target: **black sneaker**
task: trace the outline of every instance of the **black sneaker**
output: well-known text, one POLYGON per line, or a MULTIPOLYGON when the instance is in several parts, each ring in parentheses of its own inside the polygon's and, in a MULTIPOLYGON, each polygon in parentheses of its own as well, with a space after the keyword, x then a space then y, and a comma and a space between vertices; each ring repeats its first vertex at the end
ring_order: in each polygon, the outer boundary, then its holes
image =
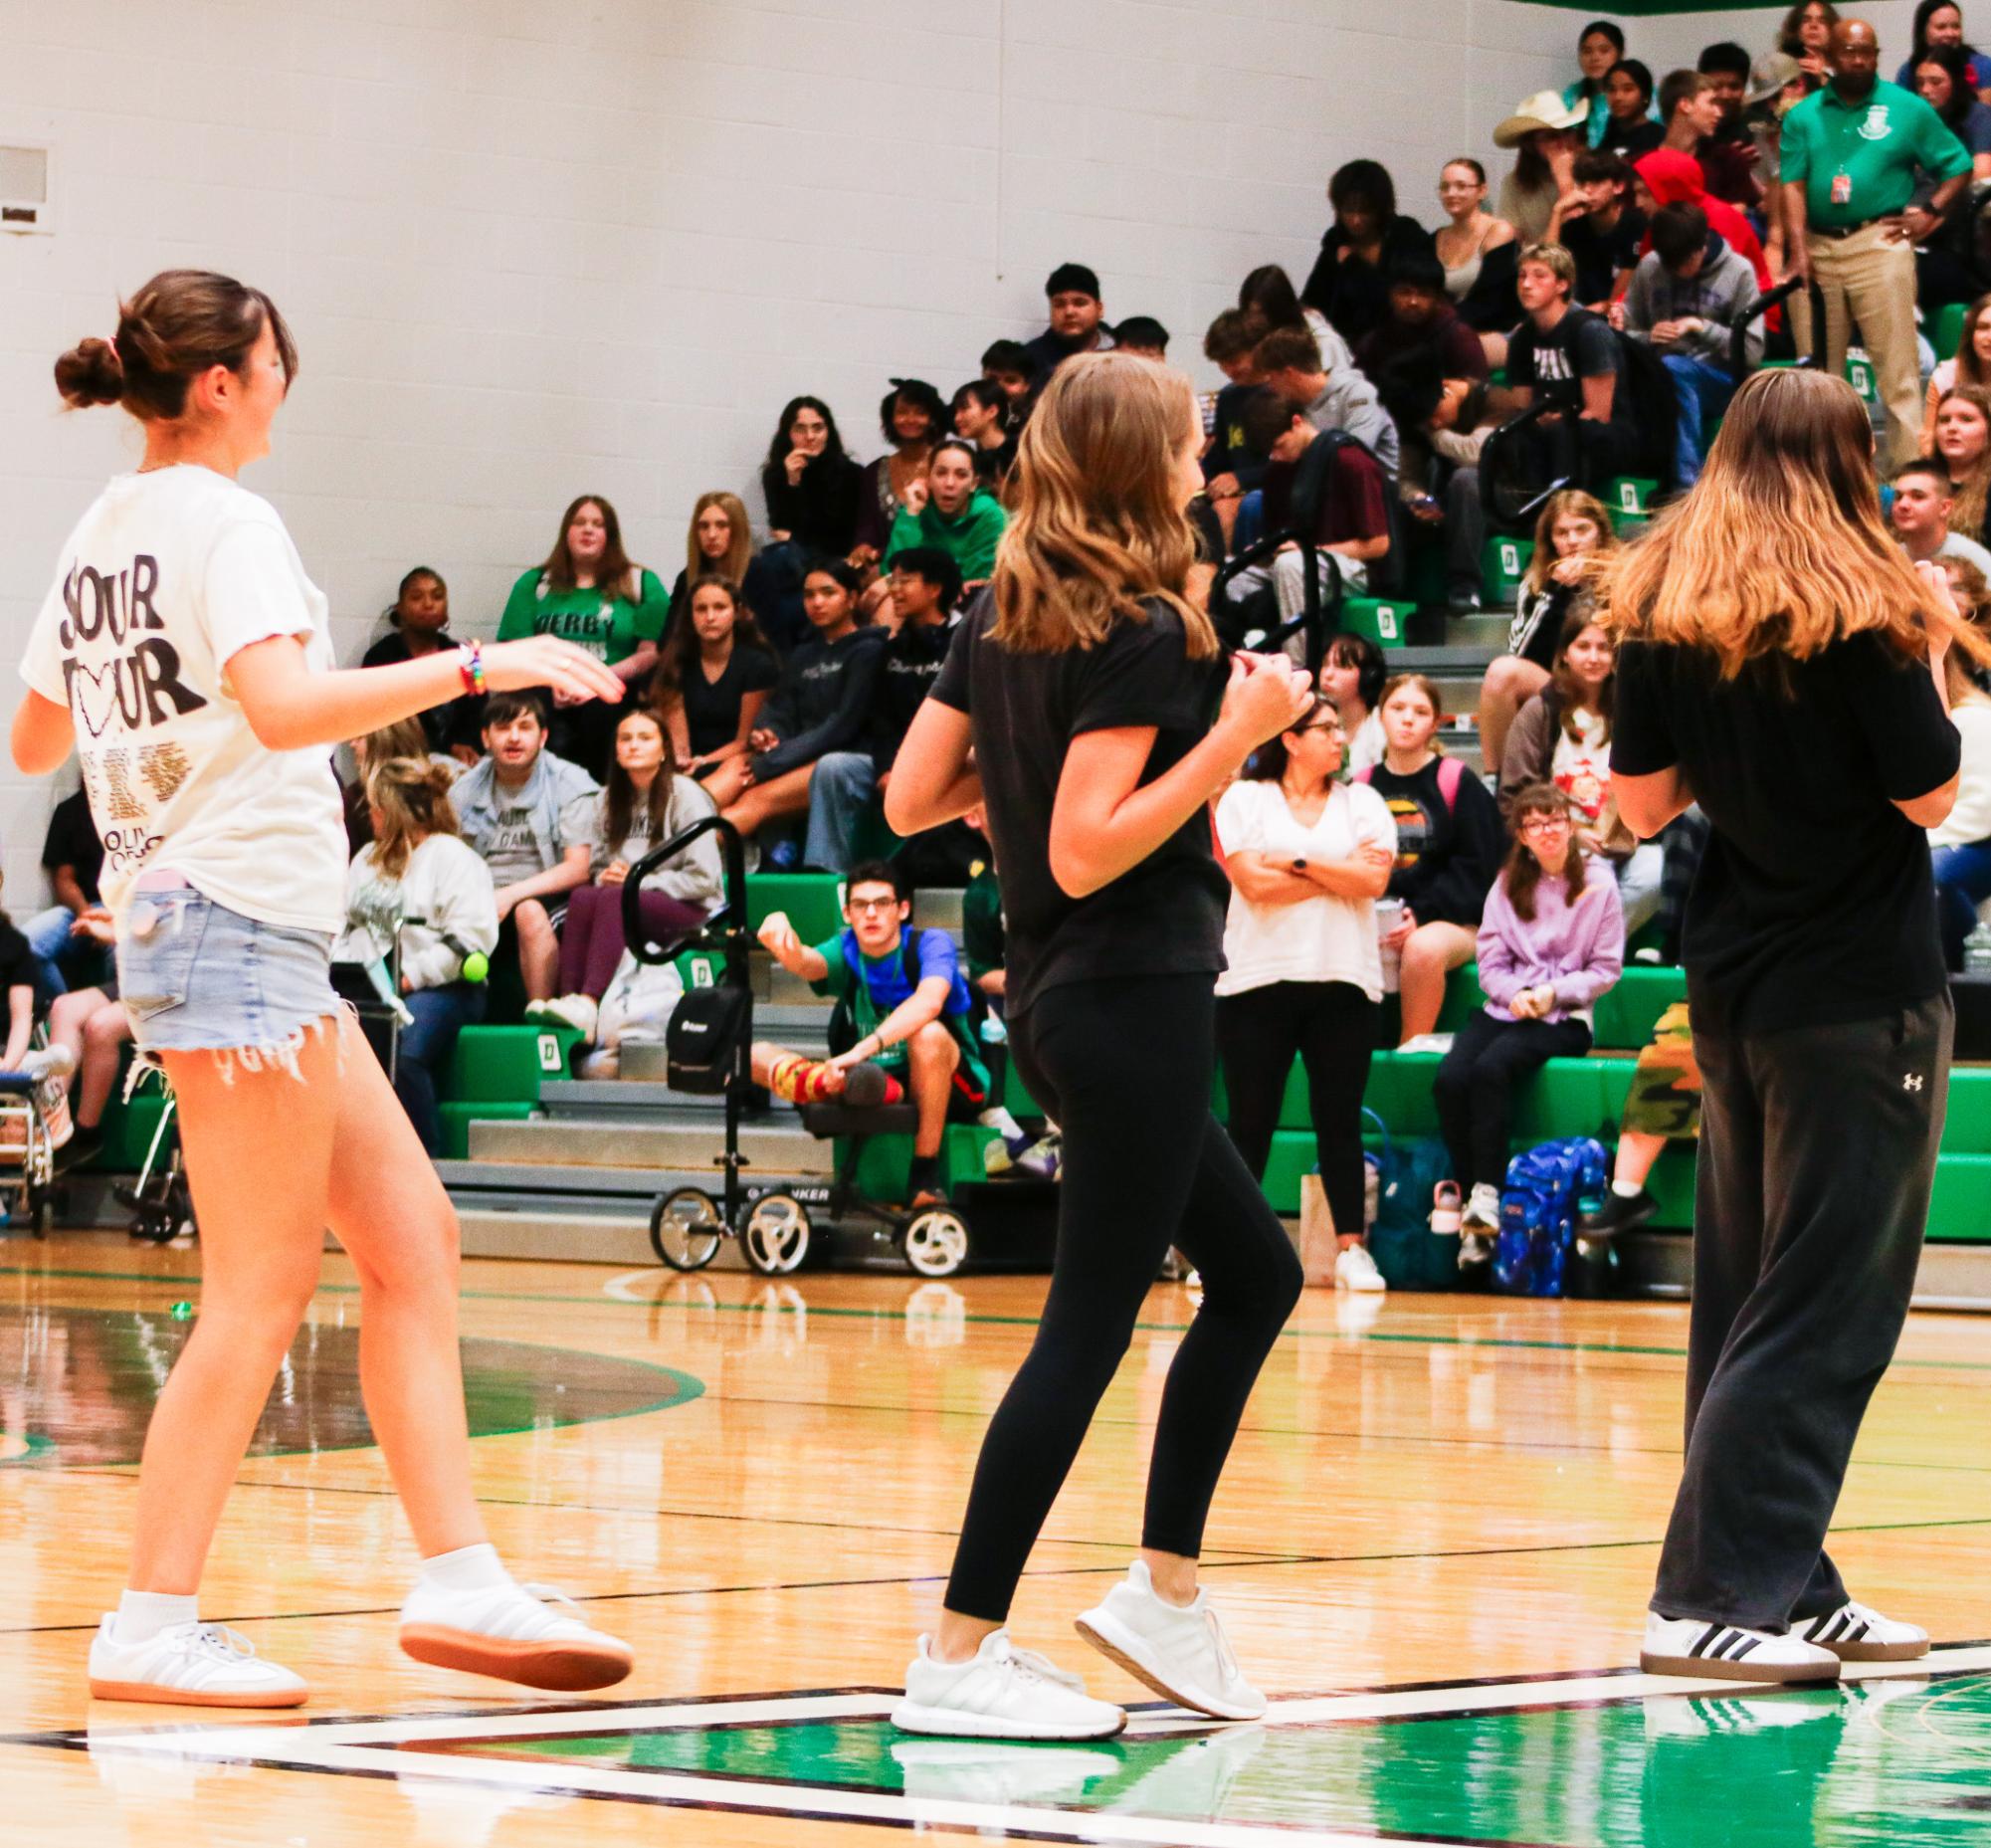
POLYGON ((1634 1196, 1624 1196, 1612 1191, 1597 1212, 1584 1216, 1579 1222, 1578 1231, 1586 1237, 1609 1237, 1635 1229, 1652 1219, 1659 1211, 1659 1203, 1649 1191, 1643 1189, 1634 1196))
POLYGON ((77 1125, 70 1139, 54 1151, 54 1165, 57 1171, 67 1171, 88 1163, 100 1151, 104 1139, 101 1126, 88 1127, 77 1125))

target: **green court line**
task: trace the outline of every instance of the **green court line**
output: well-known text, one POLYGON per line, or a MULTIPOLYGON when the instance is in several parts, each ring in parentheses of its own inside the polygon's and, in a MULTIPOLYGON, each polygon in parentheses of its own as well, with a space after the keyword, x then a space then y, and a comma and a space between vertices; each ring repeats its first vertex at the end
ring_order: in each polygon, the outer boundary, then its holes
MULTIPOLYGON (((1281 1339, 1330 1339, 1339 1341, 1676 1358, 1687 1357, 1686 1346, 1399 1332, 1346 1333, 1327 1329, 1288 1329, 1282 1331, 1281 1339)), ((647 1313, 661 1312, 766 1314, 766 1306, 752 1303, 636 1303, 613 1297, 575 1297, 548 1293, 467 1290, 460 1293, 462 1300, 530 1303, 576 1308, 610 1307, 647 1313)), ((152 1284, 162 1288, 198 1286, 199 1276, 161 1277, 154 1274, 0 1266, 0 1274, 40 1278, 152 1284)), ((882 1306, 866 1308, 808 1304, 807 1315, 822 1319, 905 1321, 904 1311, 882 1306)), ((1991 1373, 1991 1362, 1896 1358, 1893 1367, 1991 1373)), ((968 1313, 961 1320, 970 1326, 1037 1328, 1039 1317, 968 1313)), ((1188 1321, 1177 1323, 1135 1323, 1133 1332, 1180 1335, 1188 1330, 1188 1321)), ((318 1294, 358 1295, 358 1284, 319 1283, 318 1294)), ((1494 1299, 1522 1304, 1526 1298, 1494 1299)))

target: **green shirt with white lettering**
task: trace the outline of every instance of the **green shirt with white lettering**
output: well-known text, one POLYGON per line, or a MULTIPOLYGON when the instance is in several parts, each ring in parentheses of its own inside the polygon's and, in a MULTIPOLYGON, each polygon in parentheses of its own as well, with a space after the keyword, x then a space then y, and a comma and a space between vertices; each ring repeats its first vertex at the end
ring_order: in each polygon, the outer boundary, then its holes
POLYGON ((1805 184, 1808 223, 1820 227, 1853 227, 1905 210, 1921 173, 1940 181, 1971 170, 1971 155, 1932 107, 1919 97, 1892 83, 1877 81, 1871 94, 1856 103, 1845 102, 1830 83, 1792 108, 1783 120, 1781 180, 1805 184), (1834 181, 1844 175, 1843 198, 1834 199, 1834 181))
POLYGON ((626 580, 616 595, 599 587, 558 589, 540 569, 532 569, 519 576, 507 600, 496 639, 501 642, 521 639, 537 634, 551 634, 584 646, 610 666, 625 660, 642 642, 662 640, 669 609, 669 597, 658 576, 647 568, 640 571, 640 599, 631 601, 626 580))

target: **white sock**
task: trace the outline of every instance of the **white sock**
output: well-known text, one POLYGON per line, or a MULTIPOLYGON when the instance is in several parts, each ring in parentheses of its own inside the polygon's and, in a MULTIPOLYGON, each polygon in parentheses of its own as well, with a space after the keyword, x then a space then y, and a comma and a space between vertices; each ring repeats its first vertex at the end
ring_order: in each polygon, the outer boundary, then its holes
POLYGON ((1618 1197, 1630 1199, 1638 1197, 1644 1190, 1641 1184, 1617 1179, 1612 1181, 1612 1192, 1618 1197))
POLYGON ((127 1589, 121 1594, 116 1615, 115 1634, 119 1643, 136 1644, 148 1642, 168 1628, 198 1620, 196 1595, 146 1593, 127 1589))
POLYGON ((427 1558, 422 1561, 421 1576, 428 1583, 449 1591, 466 1592, 495 1588, 512 1581, 491 1542, 483 1542, 427 1558))
POLYGON ((981 1126, 993 1129, 1007 1140, 1019 1139, 1024 1133, 1021 1127, 1007 1110, 1000 1106, 994 1106, 981 1113, 978 1121, 981 1126))

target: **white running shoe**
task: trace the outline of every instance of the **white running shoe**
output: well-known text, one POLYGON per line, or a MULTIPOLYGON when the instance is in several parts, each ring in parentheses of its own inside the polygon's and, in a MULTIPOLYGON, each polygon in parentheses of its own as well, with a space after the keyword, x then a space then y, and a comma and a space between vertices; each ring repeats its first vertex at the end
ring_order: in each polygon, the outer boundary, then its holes
POLYGON ((1792 1635, 1830 1651, 1843 1662, 1917 1660, 1928 1652, 1930 1640, 1926 1630, 1906 1622, 1892 1619, 1850 1599, 1839 1608, 1812 1620, 1793 1623, 1792 1635))
POLYGON ((1338 1254, 1333 1270, 1336 1290, 1373 1294, 1386 1293, 1387 1285, 1366 1247, 1356 1243, 1344 1248, 1338 1254))
POLYGON ((903 1732, 961 1738, 1062 1741, 1109 1738, 1124 1730, 1127 1715, 1118 1707, 1087 1696, 1082 1678, 1058 1668, 1042 1655, 1014 1647, 1005 1628, 985 1637, 975 1657, 962 1664, 942 1664, 931 1655, 931 1636, 922 1635, 907 1671, 904 1697, 892 1714, 893 1723, 903 1732))
POLYGON ((1668 1619, 1650 1611, 1639 1662, 1647 1674, 1765 1683, 1836 1681, 1841 1659, 1830 1649, 1801 1639, 1794 1633, 1778 1634, 1697 1619, 1668 1619))
POLYGON ((411 1591, 400 1612, 400 1644, 405 1653, 426 1664, 556 1691, 585 1691, 613 1685, 629 1675, 634 1653, 627 1644, 551 1607, 549 1599, 578 1614, 575 1602, 548 1585, 522 1585, 515 1581, 469 1591, 451 1590, 421 1579, 411 1591))
POLYGON ((1126 1579, 1115 1585, 1099 1605, 1078 1617, 1076 1627, 1089 1642, 1156 1692, 1179 1705, 1221 1720, 1254 1721, 1267 1713, 1267 1699, 1244 1678, 1203 1586, 1188 1607, 1168 1604, 1154 1590, 1145 1560, 1132 1561, 1126 1579))
POLYGON ((307 1684, 292 1671, 260 1658, 247 1639, 224 1626, 196 1621, 168 1626, 143 1643, 120 1643, 116 1634, 115 1613, 105 1613, 89 1651, 90 1692, 98 1700, 231 1708, 280 1708, 300 1705, 308 1696, 307 1684))
POLYGON ((590 1042, 594 1039, 598 1022, 599 1004, 587 994, 576 993, 528 1003, 523 1011, 529 1018, 548 1019, 573 1029, 590 1042))

